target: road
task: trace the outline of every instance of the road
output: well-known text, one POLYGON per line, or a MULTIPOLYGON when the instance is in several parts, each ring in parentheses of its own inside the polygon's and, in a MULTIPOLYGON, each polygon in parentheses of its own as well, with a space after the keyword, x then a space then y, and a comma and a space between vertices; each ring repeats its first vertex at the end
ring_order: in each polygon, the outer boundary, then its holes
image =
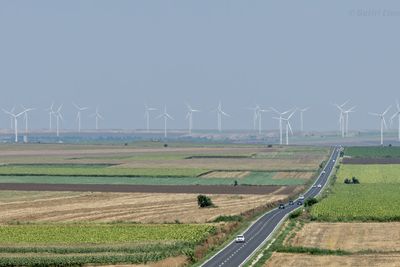
MULTIPOLYGON (((228 266, 232 267, 241 266, 249 260, 259 248, 261 248, 271 236, 275 229, 279 227, 280 223, 284 221, 287 215, 296 209, 300 208, 302 206, 297 205, 298 199, 294 200, 294 205, 289 205, 289 203, 285 203, 285 209, 280 209, 276 208, 268 212, 262 216, 247 229, 243 234, 246 241, 245 243, 237 243, 233 241, 207 261, 201 266, 206 267, 217 267, 228 266)), ((314 183, 304 194, 305 199, 317 196, 323 189, 327 183, 328 179, 331 174, 336 161, 340 152, 340 147, 334 147, 330 158, 314 183), (319 185, 320 183, 321 187, 314 187, 314 185, 319 185)))

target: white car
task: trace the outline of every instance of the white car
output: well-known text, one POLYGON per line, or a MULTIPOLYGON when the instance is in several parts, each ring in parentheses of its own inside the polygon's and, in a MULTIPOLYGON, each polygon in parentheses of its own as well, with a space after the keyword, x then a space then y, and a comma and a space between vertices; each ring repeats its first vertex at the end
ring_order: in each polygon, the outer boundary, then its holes
POLYGON ((323 186, 320 184, 318 184, 317 187, 320 188, 323 186))
POLYGON ((324 170, 323 169, 322 174, 325 174, 327 172, 324 170))
POLYGON ((298 199, 300 200, 304 200, 305 199, 304 195, 300 195, 298 199))
POLYGON ((236 243, 244 243, 245 241, 245 239, 243 235, 238 235, 235 240, 236 243))

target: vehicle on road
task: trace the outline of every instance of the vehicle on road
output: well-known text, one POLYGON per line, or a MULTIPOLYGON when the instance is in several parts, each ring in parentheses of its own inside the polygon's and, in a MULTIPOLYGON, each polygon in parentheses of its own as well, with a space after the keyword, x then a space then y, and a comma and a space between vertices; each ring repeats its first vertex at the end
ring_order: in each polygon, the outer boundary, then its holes
POLYGON ((323 169, 322 174, 325 174, 327 172, 324 170, 323 169))
POLYGON ((302 201, 297 201, 297 205, 299 206, 303 204, 302 201))
POLYGON ((320 184, 318 184, 317 187, 320 188, 323 186, 320 184))
POLYGON ((289 202, 289 205, 294 205, 294 203, 291 199, 289 202))
POLYGON ((244 243, 245 241, 245 239, 243 235, 238 235, 235 240, 236 243, 244 243))
POLYGON ((317 186, 315 183, 312 187, 312 188, 316 188, 317 186))
POLYGON ((279 209, 285 209, 285 205, 281 203, 280 205, 279 203, 279 209))
POLYGON ((304 195, 300 195, 299 198, 299 200, 304 200, 305 199, 304 195))

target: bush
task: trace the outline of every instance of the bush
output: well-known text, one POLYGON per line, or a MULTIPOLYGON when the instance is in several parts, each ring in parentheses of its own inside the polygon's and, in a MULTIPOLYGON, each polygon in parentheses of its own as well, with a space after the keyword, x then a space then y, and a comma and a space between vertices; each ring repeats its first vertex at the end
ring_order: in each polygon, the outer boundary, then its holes
POLYGON ((237 180, 234 181, 234 186, 237 186, 238 184, 237 180))
POLYGON ((210 198, 205 195, 199 195, 197 196, 198 206, 201 208, 207 207, 211 207, 215 205, 212 202, 211 198, 210 198))
POLYGON ((352 182, 349 178, 345 178, 344 181, 345 184, 351 184, 352 182))
POLYGON ((289 215, 289 218, 292 219, 299 217, 301 215, 302 211, 303 210, 299 209, 293 212, 289 215))
POLYGON ((215 220, 214 218, 213 222, 232 222, 236 221, 237 222, 241 222, 243 219, 243 217, 239 215, 220 215, 222 216, 218 216, 215 220))
POLYGON ((306 200, 304 204, 305 207, 310 207, 318 203, 318 200, 315 198, 310 198, 306 200))
POLYGON ((360 184, 359 180, 355 177, 353 175, 352 179, 352 183, 355 184, 360 184))

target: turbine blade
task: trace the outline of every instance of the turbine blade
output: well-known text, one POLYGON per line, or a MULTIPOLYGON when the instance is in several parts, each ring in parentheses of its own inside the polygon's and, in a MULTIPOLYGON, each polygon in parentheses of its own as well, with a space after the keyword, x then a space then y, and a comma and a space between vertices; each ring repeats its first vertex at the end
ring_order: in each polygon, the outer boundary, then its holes
POLYGON ((390 110, 391 106, 390 106, 382 113, 382 117, 383 116, 390 110))
POLYGON ((293 135, 293 133, 291 125, 289 121, 287 121, 288 127, 292 135, 293 135))
POLYGON ((384 125, 386 129, 388 128, 384 117, 382 115, 382 118, 384 125))

